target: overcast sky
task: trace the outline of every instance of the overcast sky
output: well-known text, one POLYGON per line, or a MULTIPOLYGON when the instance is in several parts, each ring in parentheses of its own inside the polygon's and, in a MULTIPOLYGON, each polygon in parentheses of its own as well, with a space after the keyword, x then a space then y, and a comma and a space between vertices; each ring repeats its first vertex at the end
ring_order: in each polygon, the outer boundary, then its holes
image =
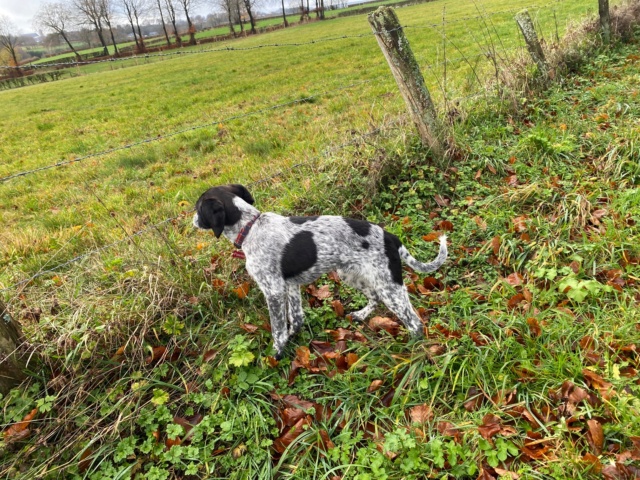
POLYGON ((0 14, 7 15, 13 22, 20 32, 17 33, 29 33, 34 31, 32 24, 32 19, 37 10, 44 0, 0 0, 0 14))

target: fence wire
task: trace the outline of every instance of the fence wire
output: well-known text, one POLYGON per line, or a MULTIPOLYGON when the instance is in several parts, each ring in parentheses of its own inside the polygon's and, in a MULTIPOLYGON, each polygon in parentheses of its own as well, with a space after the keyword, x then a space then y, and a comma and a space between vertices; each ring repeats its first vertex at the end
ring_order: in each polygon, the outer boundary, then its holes
MULTIPOLYGON (((48 269, 42 269, 36 273, 26 278, 1 289, 0 294, 4 293, 22 286, 29 283, 38 278, 48 274, 57 272, 62 269, 70 265, 94 255, 105 251, 141 236, 164 225, 177 221, 194 212, 192 209, 170 217, 132 233, 118 240, 103 246, 99 247, 76 256, 60 264, 48 269)), ((312 164, 322 157, 326 157, 350 146, 355 145, 361 142, 365 139, 377 135, 382 129, 376 129, 361 135, 356 138, 333 147, 329 147, 322 152, 302 162, 299 162, 286 168, 280 170, 266 177, 247 183, 246 186, 251 187, 265 183, 281 176, 292 170, 312 164)))
MULTIPOLYGON (((76 67, 96 64, 120 62, 132 60, 143 60, 166 57, 210 53, 248 51, 267 48, 292 47, 299 47, 349 39, 365 38, 378 35, 377 31, 353 35, 343 35, 317 38, 304 42, 293 42, 269 43, 246 47, 238 47, 230 46, 208 49, 186 50, 154 54, 133 55, 124 57, 113 57, 108 59, 37 64, 32 63, 16 66, 2 65, 0 69, 10 70, 23 69, 35 69, 55 67, 76 67)), ((531 5, 497 11, 491 11, 476 15, 460 17, 437 23, 417 25, 405 25, 391 31, 410 28, 415 29, 436 28, 455 23, 486 18, 493 16, 510 13, 516 13, 524 9, 541 9, 560 4, 562 0, 558 0, 541 5, 531 5)))
POLYGON ((305 103, 330 94, 345 90, 376 81, 380 78, 374 78, 372 79, 359 81, 333 89, 323 91, 317 94, 294 100, 274 105, 250 112, 244 113, 194 126, 165 134, 156 136, 98 152, 88 154, 84 156, 72 159, 59 161, 55 163, 32 169, 14 173, 0 178, 0 184, 4 183, 17 178, 26 176, 47 170, 81 162, 88 159, 102 157, 114 153, 179 135, 181 134, 214 126, 219 124, 241 119, 275 110, 296 104, 305 103))

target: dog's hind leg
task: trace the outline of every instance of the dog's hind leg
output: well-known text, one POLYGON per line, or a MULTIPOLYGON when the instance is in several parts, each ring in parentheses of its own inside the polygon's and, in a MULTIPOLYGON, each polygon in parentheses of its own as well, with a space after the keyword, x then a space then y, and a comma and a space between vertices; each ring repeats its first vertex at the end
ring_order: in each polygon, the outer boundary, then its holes
POLYGON ((302 300, 300 292, 300 286, 296 284, 289 284, 287 287, 287 300, 289 328, 289 335, 292 336, 298 332, 304 323, 304 314, 302 306, 302 300))
POLYGON ((383 303, 398 317, 413 336, 420 337, 424 335, 424 331, 422 323, 412 306, 406 288, 402 285, 392 284, 388 284, 378 292, 383 303))
POLYGON ((281 289, 264 291, 268 307, 271 327, 271 331, 274 343, 274 347, 276 351, 276 359, 281 359, 283 355, 283 351, 290 336, 287 324, 287 297, 286 288, 283 284, 281 289))
POLYGON ((375 290, 367 280, 359 273, 355 273, 342 270, 338 270, 339 277, 348 285, 362 292, 367 297, 368 301, 367 305, 363 308, 349 314, 353 320, 360 322, 364 322, 369 315, 373 312, 378 303, 380 303, 380 299, 375 290))

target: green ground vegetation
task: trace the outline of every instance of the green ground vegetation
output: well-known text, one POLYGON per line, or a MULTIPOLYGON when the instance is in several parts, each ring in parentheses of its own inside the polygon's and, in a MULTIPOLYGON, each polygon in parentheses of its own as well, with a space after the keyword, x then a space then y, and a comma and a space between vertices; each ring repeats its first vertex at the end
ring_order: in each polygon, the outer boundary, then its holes
MULTIPOLYGON (((21 319, 34 355, 30 380, 3 398, 4 432, 0 445, 0 471, 5 478, 328 478, 384 479, 461 478, 631 478, 640 471, 639 299, 640 143, 640 62, 637 39, 607 48, 592 43, 587 59, 573 64, 547 90, 527 93, 499 90, 486 63, 473 64, 469 58, 483 51, 505 52, 517 43, 510 15, 493 15, 448 25, 446 35, 464 61, 448 64, 447 83, 442 84, 442 35, 430 28, 406 29, 442 111, 451 119, 452 155, 446 160, 433 159, 416 139, 372 37, 302 49, 296 57, 280 49, 189 56, 0 93, 10 117, 2 119, 2 175, 109 148, 206 122, 211 126, 135 148, 6 182, 2 187, 1 284, 6 285, 188 209, 207 186, 230 181, 249 184, 260 209, 288 214, 347 214, 385 225, 420 260, 435 256, 437 233, 449 234, 450 260, 433 278, 404 274, 412 300, 425 323, 426 339, 413 342, 382 306, 367 325, 353 324, 344 314, 360 308, 366 300, 330 274, 304 291, 306 324, 278 365, 274 362, 265 300, 227 244, 191 227, 189 215, 4 294, 14 314, 21 319), (219 120, 296 99, 293 105, 235 120, 219 120), (480 97, 477 76, 488 89, 480 97)), ((409 25, 442 17, 442 2, 397 10, 409 25)), ((500 68, 502 82, 535 71, 517 58, 500 68)), ((542 8, 537 17, 548 39, 567 25, 542 8)), ((354 29, 354 17, 305 26, 308 35, 327 36, 322 25, 354 29)), ((446 1, 446 16, 476 16, 477 10, 446 1)), ((590 4, 574 2, 571 15, 589 10, 590 4)), ((510 2, 491 2, 496 11, 514 7, 510 2)))

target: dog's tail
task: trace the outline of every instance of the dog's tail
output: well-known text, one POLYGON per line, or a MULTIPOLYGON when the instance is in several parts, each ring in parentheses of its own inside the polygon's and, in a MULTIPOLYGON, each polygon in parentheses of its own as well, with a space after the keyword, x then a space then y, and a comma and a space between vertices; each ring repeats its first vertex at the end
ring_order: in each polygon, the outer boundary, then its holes
POLYGON ((411 255, 404 246, 400 246, 398 251, 402 260, 410 267, 416 271, 426 273, 435 271, 443 265, 448 255, 447 242, 446 234, 439 237, 440 243, 440 247, 438 255, 432 262, 428 263, 420 262, 411 255))

